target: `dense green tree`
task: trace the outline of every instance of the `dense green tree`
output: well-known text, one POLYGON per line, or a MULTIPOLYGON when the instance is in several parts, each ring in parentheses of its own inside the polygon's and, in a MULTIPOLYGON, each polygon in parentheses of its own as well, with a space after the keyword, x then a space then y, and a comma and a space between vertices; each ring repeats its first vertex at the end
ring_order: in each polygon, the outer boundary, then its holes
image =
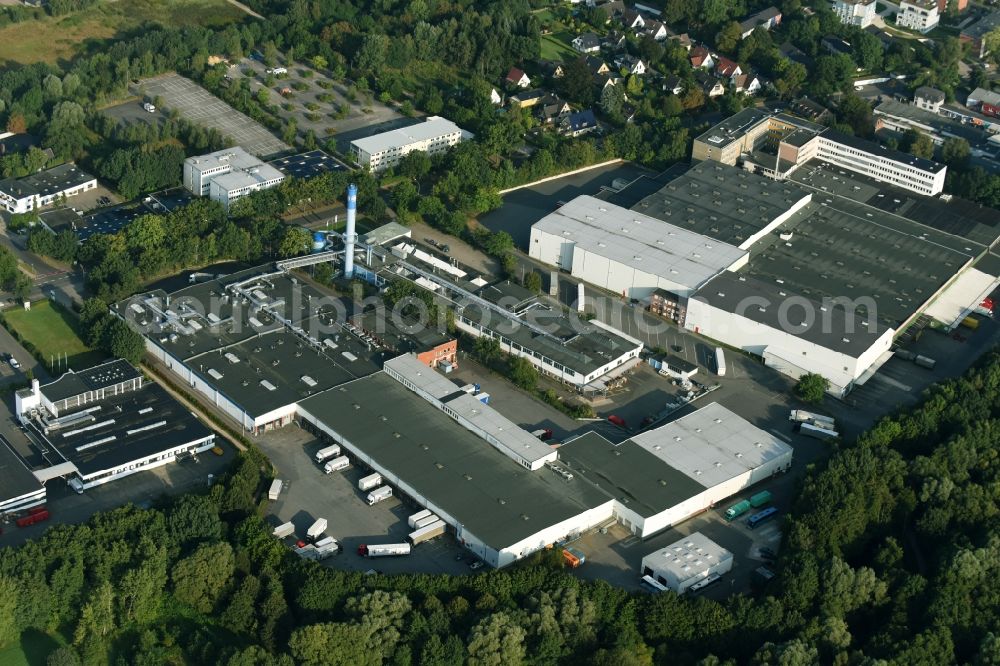
POLYGON ((172 569, 171 576, 174 593, 178 600, 204 613, 211 612, 225 587, 231 579, 235 568, 233 549, 227 542, 201 545, 189 556, 177 562, 172 569))
POLYGON ((796 395, 805 401, 812 404, 816 404, 821 403, 830 386, 830 381, 821 375, 809 373, 801 376, 795 388, 796 395))

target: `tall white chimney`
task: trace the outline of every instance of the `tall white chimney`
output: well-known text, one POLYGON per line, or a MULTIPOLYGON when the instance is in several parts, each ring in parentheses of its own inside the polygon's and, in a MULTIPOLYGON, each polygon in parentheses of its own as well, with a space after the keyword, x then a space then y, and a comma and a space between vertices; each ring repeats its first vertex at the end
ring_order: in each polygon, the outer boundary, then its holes
POLYGON ((357 188, 355 184, 351 183, 348 187, 347 194, 347 217, 346 228, 344 238, 345 249, 344 270, 344 278, 349 279, 353 276, 354 253, 354 248, 356 240, 356 220, 357 188))

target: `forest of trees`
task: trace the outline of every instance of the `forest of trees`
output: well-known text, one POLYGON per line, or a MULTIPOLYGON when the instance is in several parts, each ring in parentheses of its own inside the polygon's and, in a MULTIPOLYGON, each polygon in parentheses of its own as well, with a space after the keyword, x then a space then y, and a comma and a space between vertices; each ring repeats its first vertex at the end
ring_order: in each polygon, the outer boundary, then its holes
POLYGON ((49 664, 304 664, 589 664, 613 666, 666 663, 733 664, 886 664, 938 666, 951 663, 1000 664, 1000 457, 996 432, 1000 426, 1000 355, 992 353, 964 377, 930 388, 921 405, 883 420, 852 444, 843 446, 823 469, 811 470, 785 524, 777 578, 755 596, 737 595, 721 603, 704 598, 629 593, 602 582, 585 582, 565 570, 552 550, 509 569, 468 576, 360 574, 300 560, 269 533, 262 496, 271 476, 269 463, 254 450, 240 455, 229 473, 209 490, 163 500, 149 510, 129 506, 96 515, 84 525, 55 525, 36 541, 0 551, 0 647, 16 641, 23 632, 46 632, 65 644, 49 657, 49 664))

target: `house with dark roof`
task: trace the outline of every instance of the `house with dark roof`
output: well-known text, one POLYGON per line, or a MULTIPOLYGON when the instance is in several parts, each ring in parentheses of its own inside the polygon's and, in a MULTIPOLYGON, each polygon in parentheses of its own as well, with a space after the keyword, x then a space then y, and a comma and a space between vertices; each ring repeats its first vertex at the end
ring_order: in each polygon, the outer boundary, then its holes
POLYGON ((841 54, 850 56, 852 53, 852 47, 850 43, 838 37, 831 35, 826 35, 821 41, 822 48, 834 55, 839 55, 841 54))
POLYGON ((723 95, 725 92, 725 87, 722 82, 716 77, 703 70, 699 70, 695 72, 695 77, 707 97, 714 97, 723 95))
POLYGON ((676 75, 670 75, 662 82, 662 90, 670 92, 675 95, 679 95, 683 93, 684 88, 683 87, 681 78, 676 75))
POLYGON ((585 63, 593 75, 607 74, 611 69, 603 59, 593 56, 587 56, 585 59, 585 63))
POLYGON ((601 43, 596 34, 587 32, 579 35, 572 40, 571 44, 574 49, 581 53, 594 53, 599 51, 601 43))
POLYGON ((804 52, 795 46, 790 42, 786 42, 779 47, 779 51, 783 57, 796 62, 808 68, 813 65, 813 59, 804 52))
POLYGON ((773 6, 771 6, 744 19, 740 24, 741 35, 743 39, 748 37, 759 27, 769 31, 780 24, 782 17, 780 10, 773 6))
POLYGON ((761 79, 752 70, 735 76, 731 77, 731 82, 736 92, 741 92, 747 95, 753 95, 760 91, 762 87, 761 79))
POLYGON ((626 54, 616 59, 615 64, 621 69, 626 70, 629 74, 636 75, 642 75, 646 73, 647 68, 644 62, 640 59, 634 56, 626 54))
POLYGON ((562 64, 556 61, 547 60, 543 60, 538 63, 540 69, 545 76, 555 79, 561 78, 564 74, 564 69, 562 64))
POLYGON ((601 39, 600 45, 602 49, 609 51, 619 51, 625 49, 627 45, 627 40, 624 33, 616 31, 611 31, 601 39))
POLYGON ((959 37, 960 41, 970 45, 971 55, 981 59, 986 57, 989 53, 986 42, 986 36, 996 29, 1000 28, 1000 11, 994 11, 971 23, 961 30, 959 37))
POLYGON ((801 97, 792 101, 788 107, 787 111, 797 117, 819 124, 825 124, 833 119, 833 113, 823 105, 807 97, 801 97))
POLYGON ((545 98, 533 107, 535 117, 543 124, 550 124, 557 121, 569 114, 572 110, 569 104, 554 94, 550 94, 545 98))
POLYGON ((657 41, 662 41, 668 38, 672 33, 663 22, 653 19, 646 19, 643 33, 651 37, 657 41))
POLYGON ((560 132, 564 135, 573 137, 577 137, 597 130, 599 127, 594 113, 592 109, 587 109, 582 111, 571 113, 564 118, 560 124, 560 132))
POLYGON ((945 101, 946 97, 943 91, 927 86, 921 86, 914 91, 913 104, 919 108, 935 113, 939 112, 940 108, 945 101))

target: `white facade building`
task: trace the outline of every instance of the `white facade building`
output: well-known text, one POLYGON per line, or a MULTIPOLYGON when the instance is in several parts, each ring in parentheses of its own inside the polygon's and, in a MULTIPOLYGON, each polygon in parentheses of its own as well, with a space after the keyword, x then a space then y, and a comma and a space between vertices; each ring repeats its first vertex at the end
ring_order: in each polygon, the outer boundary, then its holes
POLYGON ((73 196, 97 188, 96 178, 82 171, 73 164, 64 164, 56 167, 17 179, 8 179, 0 180, 0 204, 8 213, 21 214, 30 212, 54 203, 59 199, 73 196))
POLYGON ((183 182, 185 188, 196 195, 208 197, 223 204, 227 209, 233 201, 254 191, 266 189, 277 185, 284 180, 285 175, 273 166, 267 164, 239 147, 233 147, 200 156, 186 158, 184 164, 183 182))
POLYGON ((473 136, 447 119, 437 116, 430 116, 422 123, 356 140, 351 143, 351 153, 356 163, 375 172, 384 170, 395 165, 408 153, 419 150, 432 155, 442 152, 473 136))
POLYGON ((696 532, 664 548, 644 556, 641 565, 642 575, 652 577, 660 583, 678 594, 682 594, 695 584, 713 575, 721 575, 730 571, 734 561, 733 554, 701 534, 696 532))
POLYGON ((643 298, 657 289, 664 289, 682 296, 687 295, 721 271, 736 270, 746 264, 750 254, 743 249, 697 234, 655 218, 588 196, 578 196, 532 226, 528 256, 545 263, 556 266, 589 283, 628 297, 643 298))
POLYGON ((831 7, 832 11, 837 15, 841 22, 850 25, 856 26, 863 29, 872 24, 876 16, 876 0, 833 0, 831 7))
POLYGON ((870 142, 852 137, 833 130, 827 130, 818 136, 817 158, 863 175, 927 196, 935 196, 943 191, 947 169, 946 165, 883 148, 870 142))
POLYGON ((896 18, 897 25, 924 33, 928 32, 938 25, 940 18, 937 0, 901 0, 896 18))
POLYGON ((853 313, 846 313, 842 307, 828 307, 796 295, 783 294, 779 285, 773 285, 751 278, 730 274, 714 279, 688 301, 685 328, 763 358, 766 365, 795 378, 808 373, 820 374, 830 381, 830 393, 841 397, 890 350, 895 330, 876 323, 867 324, 853 313), (812 325, 805 325, 813 317, 812 325))

